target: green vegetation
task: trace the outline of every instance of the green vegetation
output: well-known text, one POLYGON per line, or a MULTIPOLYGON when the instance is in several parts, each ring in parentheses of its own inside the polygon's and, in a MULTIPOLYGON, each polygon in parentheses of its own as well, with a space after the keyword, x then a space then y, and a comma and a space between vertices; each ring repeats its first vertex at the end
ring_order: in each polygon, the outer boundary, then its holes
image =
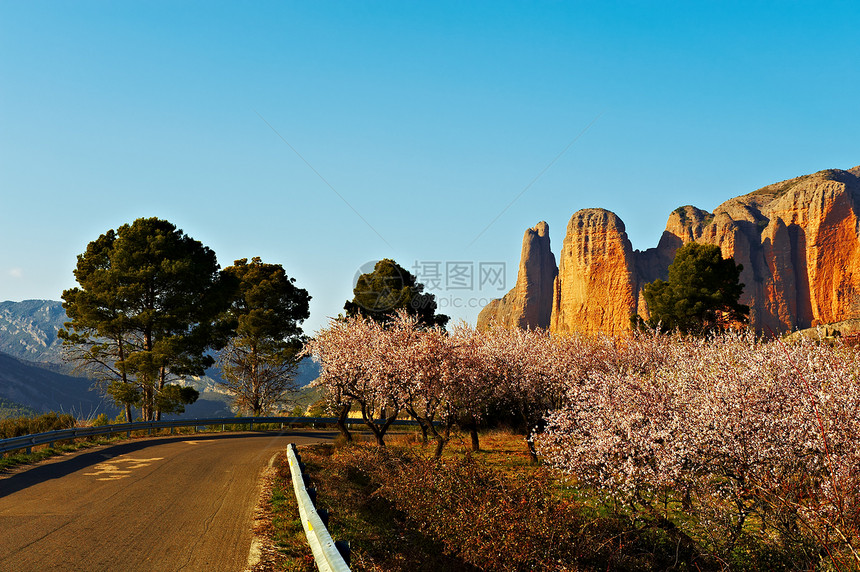
POLYGON ((7 399, 0 397, 0 419, 4 419, 11 418, 37 415, 37 413, 34 409, 7 399))
POLYGON ((80 287, 63 291, 64 307, 70 320, 58 333, 70 358, 102 384, 117 403, 126 407, 127 418, 131 418, 131 406, 140 407, 144 420, 158 419, 162 413, 184 413, 184 405, 194 402, 199 394, 195 389, 168 383, 177 376, 202 375, 215 361, 206 351, 226 342, 226 332, 219 332, 217 319, 226 307, 233 285, 221 276, 214 252, 185 234, 168 221, 150 218, 140 219, 107 232, 88 245, 85 253, 79 255, 74 275, 80 287))
POLYGON ((682 206, 677 208, 673 211, 673 214, 677 214, 681 223, 685 224, 687 220, 686 213, 686 207, 682 206))
POLYGON ((275 545, 279 549, 278 560, 281 565, 279 569, 293 572, 316 571, 313 555, 307 541, 301 521, 296 499, 292 485, 290 468, 286 455, 281 454, 276 461, 276 472, 272 482, 272 487, 269 502, 267 507, 271 516, 271 526, 268 530, 275 545))
POLYGON ((295 286, 295 280, 287 276, 280 264, 265 264, 256 256, 249 264, 247 259, 236 260, 234 265, 224 269, 224 274, 232 278, 239 286, 227 314, 227 318, 235 328, 235 335, 221 353, 219 359, 224 387, 233 395, 234 403, 240 410, 256 416, 273 411, 284 399, 286 393, 297 390, 293 383, 298 363, 297 355, 305 340, 300 323, 309 316, 309 296, 307 291, 295 286))
MULTIPOLYGON (((702 223, 703 226, 707 226, 711 224, 715 218, 714 213, 709 212, 700 210, 695 207, 690 207, 697 210, 701 214, 703 218, 702 223)), ((679 219, 682 224, 686 224, 688 220, 687 215, 687 206, 682 206, 675 209, 673 213, 678 215, 679 219)))
POLYGON ((353 317, 361 315, 382 323, 390 321, 400 309, 404 310, 411 316, 415 316, 421 325, 427 327, 438 326, 444 328, 450 318, 445 314, 436 314, 437 305, 434 294, 424 293, 424 285, 418 282, 415 276, 391 259, 384 259, 376 263, 373 273, 361 274, 353 290, 354 296, 353 301, 347 301, 344 306, 347 316, 353 317))
POLYGON ((748 319, 749 307, 738 302, 744 285, 739 282, 742 265, 736 265, 732 259, 723 259, 719 246, 695 243, 689 243, 679 248, 669 270, 668 281, 658 280, 644 286, 643 291, 650 315, 646 322, 637 316, 632 317, 633 327, 659 328, 663 331, 679 331, 686 334, 703 335, 710 332, 723 330, 735 323, 745 323, 748 319))
POLYGON ((123 408, 127 419, 133 419, 132 406, 140 409, 143 420, 160 419, 162 414, 181 413, 200 396, 197 390, 174 382, 189 376, 202 376, 214 362, 213 351, 225 349, 220 360, 227 388, 233 393, 240 408, 257 415, 274 409, 297 372, 296 355, 304 339, 299 323, 308 317, 308 292, 296 286, 280 265, 263 263, 259 258, 237 260, 234 265, 221 272, 214 253, 168 221, 155 218, 140 219, 98 236, 78 258, 74 274, 79 286, 61 294, 69 320, 58 333, 66 358, 91 377, 123 408))
POLYGON ((52 412, 36 416, 11 418, 0 420, 0 439, 4 439, 74 427, 76 423, 76 419, 71 415, 52 412))

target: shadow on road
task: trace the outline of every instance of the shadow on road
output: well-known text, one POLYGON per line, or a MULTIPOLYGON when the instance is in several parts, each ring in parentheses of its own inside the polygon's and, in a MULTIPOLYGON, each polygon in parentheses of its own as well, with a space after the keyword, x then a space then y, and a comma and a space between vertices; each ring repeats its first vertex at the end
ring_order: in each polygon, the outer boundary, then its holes
POLYGON ((7 473, 0 472, 0 497, 6 496, 39 483, 62 477, 114 457, 142 450, 154 446, 172 442, 235 439, 263 439, 281 436, 304 438, 312 438, 333 439, 337 431, 295 431, 285 430, 283 431, 223 433, 212 434, 200 433, 139 439, 121 442, 113 445, 100 446, 91 450, 52 457, 36 464, 14 467, 7 473))

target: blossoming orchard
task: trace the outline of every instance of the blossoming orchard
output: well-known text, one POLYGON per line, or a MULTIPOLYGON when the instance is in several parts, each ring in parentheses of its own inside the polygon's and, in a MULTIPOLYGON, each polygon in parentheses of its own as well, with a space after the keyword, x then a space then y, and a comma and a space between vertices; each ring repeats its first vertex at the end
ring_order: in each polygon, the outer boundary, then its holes
POLYGON ((413 417, 436 443, 435 456, 440 456, 455 424, 472 434, 473 447, 478 448, 477 427, 498 418, 521 428, 530 454, 563 472, 576 486, 588 488, 640 512, 670 520, 673 526, 707 544, 713 554, 729 554, 750 535, 787 550, 812 551, 837 569, 860 568, 860 360, 854 347, 816 343, 803 338, 793 342, 758 340, 749 333, 728 333, 704 339, 641 332, 625 338, 550 334, 544 331, 492 327, 482 332, 461 324, 448 331, 419 328, 414 319, 402 314, 385 326, 359 318, 333 320, 304 350, 321 363, 320 384, 332 409, 341 417, 341 431, 349 437, 344 421, 351 410, 358 410, 381 446, 390 423, 398 417, 413 417))

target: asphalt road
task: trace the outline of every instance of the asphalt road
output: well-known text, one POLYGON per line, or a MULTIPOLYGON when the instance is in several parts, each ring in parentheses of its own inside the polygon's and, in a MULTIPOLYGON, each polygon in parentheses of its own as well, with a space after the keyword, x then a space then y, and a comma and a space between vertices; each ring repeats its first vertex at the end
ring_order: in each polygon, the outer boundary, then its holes
POLYGON ((253 514, 259 496, 258 479, 272 457, 289 443, 304 444, 333 438, 334 432, 287 432, 283 433, 235 433, 190 435, 127 442, 58 458, 0 477, 0 571, 176 571, 227 572, 244 570, 248 562, 253 514))

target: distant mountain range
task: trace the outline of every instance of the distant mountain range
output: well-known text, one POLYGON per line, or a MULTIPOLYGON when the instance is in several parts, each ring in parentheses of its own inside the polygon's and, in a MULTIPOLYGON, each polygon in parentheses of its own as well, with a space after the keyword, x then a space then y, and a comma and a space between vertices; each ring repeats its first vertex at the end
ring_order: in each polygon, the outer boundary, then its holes
MULTIPOLYGON (((0 411, 15 411, 17 407, 43 412, 54 411, 70 413, 83 418, 95 417, 101 412, 115 417, 120 411, 109 398, 104 398, 98 390, 91 389, 92 381, 76 375, 73 366, 63 361, 61 343, 56 333, 68 320, 61 302, 46 300, 27 300, 20 302, 0 302, 0 404, 0 411)), ((209 369, 206 376, 186 379, 184 384, 195 387, 201 394, 197 402, 187 407, 182 417, 201 417, 232 416, 228 396, 218 387, 218 369, 209 369)), ((306 359, 300 365, 297 381, 300 386, 306 386, 319 375, 318 365, 306 359)))
POLYGON ((61 343, 57 336, 57 332, 68 319, 60 301, 27 300, 22 302, 0 302, 0 352, 31 362, 55 364, 61 366, 67 366, 63 361, 61 351, 61 343))

